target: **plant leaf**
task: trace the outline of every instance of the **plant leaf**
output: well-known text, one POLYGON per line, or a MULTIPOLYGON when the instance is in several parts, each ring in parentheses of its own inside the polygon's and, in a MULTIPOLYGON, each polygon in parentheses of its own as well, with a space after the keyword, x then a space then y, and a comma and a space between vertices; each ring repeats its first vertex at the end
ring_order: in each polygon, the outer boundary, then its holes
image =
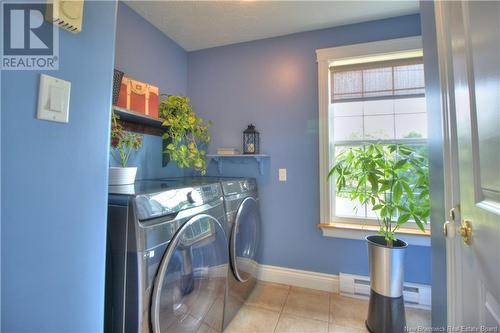
POLYGON ((425 229, 423 224, 419 217, 417 215, 413 215, 413 217, 417 225, 422 232, 425 232, 425 229))
POLYGON ((403 167, 408 161, 408 159, 402 159, 397 162, 396 163, 394 167, 394 169, 399 169, 403 167))
POLYGON ((402 187, 401 182, 397 181, 398 182, 395 182, 393 189, 393 198, 394 202, 398 202, 401 200, 402 192, 403 188, 402 187))
POLYGON ((369 173, 368 177, 369 183, 370 181, 371 188, 374 193, 377 193, 378 191, 378 178, 375 173, 371 173, 373 172, 369 173))
POLYGON ((397 224, 399 226, 405 223, 410 219, 411 215, 407 213, 403 214, 401 214, 398 219, 397 224))
POLYGON ((406 181, 401 181, 401 183, 403 187, 409 198, 411 198, 412 201, 413 199, 413 191, 410 186, 406 181))

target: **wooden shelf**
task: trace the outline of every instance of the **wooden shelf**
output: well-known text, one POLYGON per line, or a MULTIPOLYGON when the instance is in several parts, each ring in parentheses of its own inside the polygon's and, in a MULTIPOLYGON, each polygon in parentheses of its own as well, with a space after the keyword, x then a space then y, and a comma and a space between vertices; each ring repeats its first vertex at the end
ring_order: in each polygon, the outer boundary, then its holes
POLYGON ((111 107, 115 113, 119 116, 119 122, 123 125, 126 130, 139 133, 153 135, 158 136, 162 136, 166 129, 162 125, 162 120, 137 112, 125 109, 115 106, 111 107))
POLYGON ((121 120, 149 126, 160 128, 162 127, 162 120, 160 119, 154 118, 144 114, 137 112, 125 109, 113 105, 113 109, 117 115, 118 114, 121 120))
POLYGON ((222 173, 223 165, 223 161, 227 161, 233 163, 247 163, 247 161, 254 160, 258 163, 259 167, 259 171, 262 176, 264 173, 264 164, 266 160, 270 159, 270 155, 260 154, 248 154, 228 155, 210 154, 206 156, 218 164, 218 170, 220 175, 222 173))

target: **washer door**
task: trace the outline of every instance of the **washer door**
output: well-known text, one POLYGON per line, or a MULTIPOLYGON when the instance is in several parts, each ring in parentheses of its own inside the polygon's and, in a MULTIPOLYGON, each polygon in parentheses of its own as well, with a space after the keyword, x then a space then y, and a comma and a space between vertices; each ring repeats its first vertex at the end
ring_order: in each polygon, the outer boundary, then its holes
POLYGON ((160 264, 154 283, 152 296, 151 313, 151 323, 153 332, 194 332, 202 326, 220 331, 222 327, 222 314, 228 265, 228 243, 222 225, 213 217, 203 213, 192 218, 179 229, 169 244, 160 264))
POLYGON ((260 225, 260 218, 258 202, 252 197, 248 197, 243 200, 238 209, 231 235, 230 253, 231 255, 231 263, 235 277, 242 282, 247 282, 251 277, 256 277, 257 269, 257 254, 259 241, 260 225))

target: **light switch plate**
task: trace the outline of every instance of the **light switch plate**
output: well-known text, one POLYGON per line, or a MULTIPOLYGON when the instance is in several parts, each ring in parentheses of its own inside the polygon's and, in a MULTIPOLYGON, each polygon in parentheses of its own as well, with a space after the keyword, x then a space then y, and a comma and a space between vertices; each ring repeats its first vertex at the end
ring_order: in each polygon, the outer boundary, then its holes
POLYGON ((71 83, 68 81, 42 74, 40 76, 37 119, 39 119, 65 123, 68 123, 69 119, 69 107, 71 83))
POLYGON ((285 168, 280 168, 279 171, 279 181, 282 181, 283 182, 287 180, 287 169, 285 168))

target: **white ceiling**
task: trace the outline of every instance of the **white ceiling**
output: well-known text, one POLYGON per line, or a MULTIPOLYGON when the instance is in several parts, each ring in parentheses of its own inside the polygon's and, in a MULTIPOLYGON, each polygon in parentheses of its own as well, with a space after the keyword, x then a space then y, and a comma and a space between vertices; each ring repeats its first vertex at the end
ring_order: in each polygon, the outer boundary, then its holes
POLYGON ((409 14, 418 13, 419 9, 418 1, 414 0, 398 1, 265 1, 248 0, 244 1, 125 1, 130 7, 189 52, 190 51, 243 42, 348 24, 409 14))

